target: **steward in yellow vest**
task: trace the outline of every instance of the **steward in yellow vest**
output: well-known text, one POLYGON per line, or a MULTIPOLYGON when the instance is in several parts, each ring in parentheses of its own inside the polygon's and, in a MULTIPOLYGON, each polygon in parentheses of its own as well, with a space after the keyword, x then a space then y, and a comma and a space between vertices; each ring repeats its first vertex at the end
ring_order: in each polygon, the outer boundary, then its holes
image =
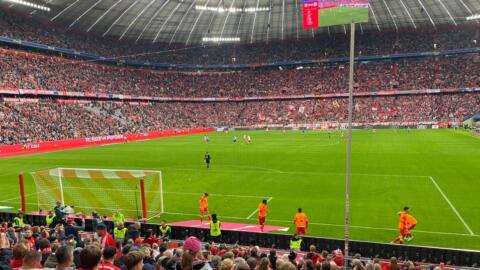
POLYGON ((112 221, 114 224, 115 227, 120 221, 123 224, 125 222, 125 218, 124 214, 122 214, 118 209, 112 216, 112 221))
POLYGON ((212 214, 212 218, 210 221, 210 231, 211 241, 214 242, 219 243, 221 240, 221 222, 217 219, 217 215, 216 214, 212 214))
POLYGON ((45 216, 46 225, 49 227, 50 227, 50 225, 54 222, 55 216, 53 212, 51 211, 49 211, 47 216, 45 216))
POLYGON ((118 222, 116 225, 116 226, 113 231, 113 233, 115 240, 124 240, 127 230, 127 228, 124 228, 124 226, 123 222, 118 222))
POLYGON ((162 221, 161 226, 159 228, 160 234, 162 239, 163 238, 170 238, 171 232, 171 227, 167 225, 165 221, 162 221))
POLYGON ((295 235, 291 238, 290 243, 290 249, 294 251, 300 251, 302 246, 302 238, 296 235, 295 235))
POLYGON ((23 218, 23 213, 19 211, 17 215, 14 219, 14 227, 23 228, 24 228, 25 224, 23 218))

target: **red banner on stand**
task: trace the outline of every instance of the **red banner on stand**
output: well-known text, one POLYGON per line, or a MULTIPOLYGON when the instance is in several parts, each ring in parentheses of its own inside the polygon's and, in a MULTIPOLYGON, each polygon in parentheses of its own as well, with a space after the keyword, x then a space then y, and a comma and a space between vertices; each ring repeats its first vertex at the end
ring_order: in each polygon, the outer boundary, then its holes
POLYGON ((105 145, 117 143, 123 143, 129 141, 134 141, 150 139, 188 135, 203 133, 213 132, 216 130, 212 128, 192 128, 188 129, 176 129, 159 131, 155 131, 133 134, 117 135, 101 136, 84 138, 70 139, 55 141, 38 142, 32 143, 9 145, 0 145, 0 158, 5 157, 36 153, 54 151, 101 145, 105 145))

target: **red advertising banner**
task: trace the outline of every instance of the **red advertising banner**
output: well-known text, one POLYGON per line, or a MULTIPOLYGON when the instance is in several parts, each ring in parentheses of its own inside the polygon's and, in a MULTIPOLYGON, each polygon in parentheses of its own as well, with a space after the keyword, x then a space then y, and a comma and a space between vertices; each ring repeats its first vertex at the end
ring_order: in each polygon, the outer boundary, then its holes
POLYGON ((190 129, 175 129, 171 130, 157 131, 135 134, 116 135, 102 136, 54 141, 32 143, 9 145, 0 145, 0 157, 4 157, 21 155, 37 153, 70 149, 90 146, 110 144, 141 140, 187 135, 202 133, 206 133, 216 131, 212 128, 194 128, 190 129))
MULTIPOLYGON (((175 97, 148 97, 128 96, 116 95, 122 97, 117 97, 113 96, 110 100, 116 100, 112 102, 126 102, 131 101, 138 102, 142 101, 147 103, 151 101, 164 101, 181 102, 188 101, 219 102, 237 102, 250 101, 273 100, 307 99, 320 98, 340 98, 338 97, 348 98, 348 93, 344 93, 328 93, 315 95, 313 94, 304 95, 258 96, 234 97, 175 97)), ((354 92, 354 97, 371 96, 413 95, 426 94, 453 93, 480 92, 480 87, 475 88, 461 88, 439 89, 404 90, 385 90, 374 92, 354 92)), ((17 95, 15 98, 4 98, 5 101, 14 102, 38 102, 38 99, 26 98, 21 96, 31 94, 31 90, 8 88, 0 88, 0 94, 17 95)), ((36 90, 36 96, 56 97, 59 101, 58 97, 75 97, 77 98, 84 97, 83 93, 73 92, 65 92, 56 94, 52 91, 44 90, 36 90)), ((96 94, 88 100, 75 100, 75 103, 80 104, 88 102, 91 100, 96 100, 96 94)), ((106 94, 99 94, 98 97, 103 97, 107 98, 106 94)), ((98 103, 107 102, 107 100, 97 100, 98 103)))
POLYGON ((319 26, 319 11, 318 2, 316 1, 311 1, 305 0, 303 4, 303 27, 307 29, 311 29, 316 28, 319 26))

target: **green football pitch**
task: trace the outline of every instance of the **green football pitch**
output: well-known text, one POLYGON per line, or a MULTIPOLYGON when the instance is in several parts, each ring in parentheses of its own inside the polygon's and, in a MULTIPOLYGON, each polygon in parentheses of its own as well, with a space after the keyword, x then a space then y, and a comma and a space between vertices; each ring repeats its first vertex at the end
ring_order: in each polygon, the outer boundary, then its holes
POLYGON ((324 9, 320 10, 319 15, 319 23, 320 27, 324 27, 328 26, 349 24, 353 22, 357 23, 362 22, 368 22, 369 11, 368 8, 343 7, 342 7, 332 8, 324 9))
MULTIPOLYGON (((195 135, 30 155, 0 159, 0 177, 2 185, 0 196, 0 206, 12 206, 14 211, 19 207, 17 174, 21 171, 26 172, 27 194, 34 192, 32 182, 27 173, 36 170, 59 167, 107 168, 130 169, 148 169, 161 170, 163 174, 166 213, 161 218, 170 221, 198 219, 198 200, 201 192, 209 192, 210 211, 220 214, 221 220, 244 223, 256 223, 255 211, 260 199, 270 199, 267 223, 273 225, 288 226, 293 233, 292 220, 297 208, 302 207, 309 217, 310 225, 308 233, 316 236, 341 238, 344 230, 345 139, 339 132, 313 131, 301 132, 260 131, 247 133, 252 137, 253 143, 232 142, 233 135, 243 138, 244 132, 210 133, 211 143, 205 143, 202 135, 195 135), (212 165, 210 169, 205 168, 203 157, 206 150, 212 155, 212 165)), ((351 238, 358 240, 389 242, 397 235, 398 211, 407 205, 418 220, 413 240, 407 244, 474 249, 480 249, 480 171, 477 166, 480 159, 480 139, 463 130, 417 130, 392 129, 372 131, 356 130, 353 134, 352 182, 351 193, 351 238)), ((34 210, 35 196, 28 196, 29 210, 34 210)), ((103 210, 99 214, 110 215, 110 211, 103 210)))

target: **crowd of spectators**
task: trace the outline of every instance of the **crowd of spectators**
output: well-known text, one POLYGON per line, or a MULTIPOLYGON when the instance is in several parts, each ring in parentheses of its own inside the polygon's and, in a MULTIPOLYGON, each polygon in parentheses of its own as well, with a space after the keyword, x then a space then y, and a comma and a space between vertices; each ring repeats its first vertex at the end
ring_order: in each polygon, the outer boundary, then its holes
MULTIPOLYGON (((53 100, 34 100, 37 102, 10 102, 0 102, 0 144, 24 143, 106 135, 113 135, 179 128, 227 126, 282 125, 304 123, 315 123, 327 121, 345 122, 347 118, 347 110, 348 100, 344 98, 330 98, 328 99, 314 99, 256 102, 204 102, 200 103, 188 102, 143 103, 93 102, 86 104, 68 104, 53 100)), ((461 121, 480 110, 480 93, 459 93, 456 94, 407 95, 378 97, 363 97, 355 99, 354 121, 360 123, 389 122, 454 121, 461 121)))
POLYGON ((39 103, 19 103, 13 104, 0 102, 0 117, 1 121, 0 128, 0 143, 21 143, 45 141, 97 136, 100 135, 107 135, 111 133, 122 133, 127 131, 126 127, 121 125, 121 123, 112 119, 86 110, 79 106, 73 105, 63 105, 53 102, 45 102, 39 103))
MULTIPOLYGON (((348 92, 348 66, 342 64, 336 65, 325 65, 304 69, 268 70, 229 72, 191 72, 161 71, 120 67, 68 60, 61 58, 0 49, 0 88, 36 89, 90 93, 103 93, 124 94, 140 96, 213 97, 274 96, 335 93, 348 92)), ((355 92, 373 92, 385 90, 408 90, 471 87, 480 86, 480 56, 476 55, 460 56, 404 61, 364 63, 357 65, 355 77, 355 92)))
MULTIPOLYGON (((78 102, 53 99, 35 100, 19 99, 14 102, 8 100, 0 102, 0 144, 11 144, 141 132, 178 128, 224 126, 248 126, 274 124, 280 125, 329 121, 345 121, 347 117, 347 98, 316 99, 310 98, 301 100, 233 102, 197 102, 133 103, 89 101, 78 102)), ((346 93, 348 88, 348 66, 342 64, 320 65, 303 69, 255 70, 232 72, 182 72, 120 67, 10 50, 0 49, 0 89, 35 89, 86 93, 90 94, 101 93, 163 97, 254 97, 346 93)), ((471 54, 409 60, 363 62, 356 66, 354 92, 376 92, 386 90, 409 90, 475 87, 480 87, 480 55, 471 54)), ((480 97, 478 93, 461 93, 457 94, 441 94, 362 97, 355 99, 354 122, 410 122, 452 120, 459 121, 480 110, 480 97)), ((219 63, 236 58, 238 63, 268 62, 284 60, 314 59, 346 55, 348 44, 345 34, 333 34, 329 37, 300 42, 278 42, 271 44, 227 45, 175 52, 164 55, 149 55, 148 61, 156 61, 188 63, 192 58, 204 63, 219 63)), ((120 42, 65 30, 61 26, 40 27, 47 22, 0 10, 0 35, 52 45, 92 52, 107 56, 115 56, 166 49, 164 44, 130 46, 131 41, 120 42)), ((480 29, 468 26, 421 32, 392 32, 358 33, 359 53, 366 55, 400 52, 432 51, 432 44, 437 44, 435 49, 444 49, 476 47, 480 29)))
MULTIPOLYGON (((255 44, 205 45, 194 45, 175 44, 171 45, 160 43, 152 44, 151 40, 140 41, 137 45, 134 40, 126 39, 120 41, 115 37, 109 37, 103 38, 72 29, 66 29, 64 25, 56 25, 47 20, 27 14, 19 14, 12 11, 0 10, 0 36, 36 42, 48 45, 73 49, 119 59, 130 59, 161 63, 218 64, 253 64, 300 60, 314 60, 347 56, 349 51, 349 36, 344 33, 332 33, 316 34, 314 38, 302 40, 289 40, 255 44)), ((440 26, 436 29, 402 29, 398 32, 388 30, 367 32, 359 31, 356 38, 358 55, 374 55, 407 52, 420 52, 462 48, 471 48, 480 46, 480 30, 473 21, 472 24, 456 27, 440 26)))
MULTIPOLYGON (((83 238, 78 236, 82 228, 76 225, 73 218, 68 218, 65 222, 53 223, 48 226, 37 226, 25 224, 15 225, 5 222, 0 225, 0 269, 56 269, 68 270, 72 269, 87 270, 209 270, 329 270, 344 269, 345 259, 341 250, 325 251, 317 251, 317 247, 312 245, 302 252, 291 250, 262 249, 255 245, 250 246, 228 245, 220 243, 202 243, 196 236, 191 236, 173 246, 168 238, 158 238, 149 230, 142 232, 140 223, 130 224, 124 238, 119 239, 101 222, 95 228, 95 233, 84 234, 83 238), (67 231, 75 232, 75 234, 66 235, 67 231)), ((410 270, 421 269, 414 262, 407 260, 401 261, 392 256, 389 263, 375 258, 366 261, 356 254, 350 263, 351 269, 360 270, 410 270)))

